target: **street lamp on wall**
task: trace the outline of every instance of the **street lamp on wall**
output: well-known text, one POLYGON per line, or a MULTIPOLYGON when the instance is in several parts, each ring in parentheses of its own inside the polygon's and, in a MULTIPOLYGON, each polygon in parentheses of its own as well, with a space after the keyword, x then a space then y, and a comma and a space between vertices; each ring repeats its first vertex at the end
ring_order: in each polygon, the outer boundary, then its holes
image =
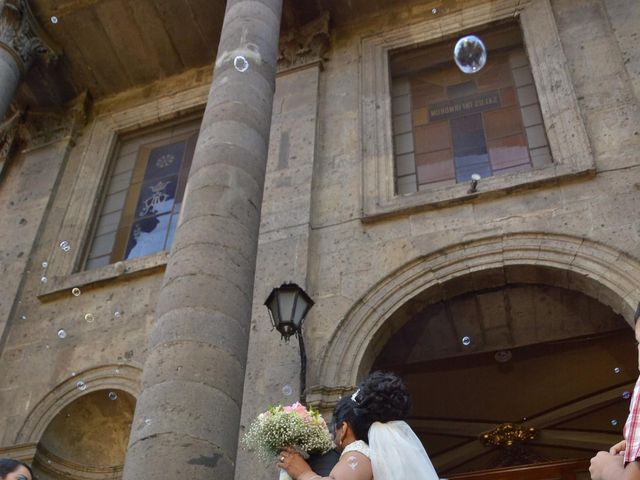
POLYGON ((295 335, 299 341, 301 366, 300 371, 300 402, 306 405, 306 354, 302 331, 302 325, 308 312, 314 304, 313 300, 309 297, 303 289, 294 283, 285 283, 278 287, 273 289, 264 304, 268 309, 273 327, 280 333, 283 339, 287 342, 292 335, 295 335))

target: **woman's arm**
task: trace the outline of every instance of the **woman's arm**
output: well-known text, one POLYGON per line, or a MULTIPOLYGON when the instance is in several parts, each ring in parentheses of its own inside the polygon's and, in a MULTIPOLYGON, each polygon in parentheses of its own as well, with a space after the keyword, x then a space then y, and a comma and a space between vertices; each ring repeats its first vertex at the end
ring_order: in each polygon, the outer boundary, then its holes
POLYGON ((284 462, 278 462, 277 466, 287 471, 290 476, 296 480, 372 480, 372 474, 371 463, 368 457, 358 452, 349 452, 341 456, 339 461, 332 470, 329 477, 322 477, 311 470, 310 466, 307 463, 299 454, 288 452, 284 462))

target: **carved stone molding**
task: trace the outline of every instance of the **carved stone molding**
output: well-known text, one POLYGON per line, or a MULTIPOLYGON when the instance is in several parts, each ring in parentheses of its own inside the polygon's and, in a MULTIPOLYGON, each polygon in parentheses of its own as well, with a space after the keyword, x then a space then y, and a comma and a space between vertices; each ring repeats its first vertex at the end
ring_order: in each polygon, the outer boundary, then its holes
POLYGON ((0 447, 0 458, 11 458, 24 462, 31 464, 36 454, 37 444, 35 443, 25 443, 22 444, 4 447, 0 447))
POLYGON ((39 445, 34 460, 34 465, 40 470, 52 478, 64 478, 68 480, 100 480, 104 479, 115 480, 122 478, 123 465, 86 465, 67 460, 56 455, 46 449, 43 445, 39 445))
POLYGON ((47 64, 58 58, 60 51, 46 33, 40 27, 30 9, 27 0, 7 0, 0 4, 0 47, 9 51, 16 59, 23 73, 28 69, 36 57, 41 57, 47 64))
POLYGON ((18 110, 13 113, 7 120, 0 125, 0 180, 1 180, 12 154, 15 149, 16 139, 17 139, 19 127, 23 112, 18 110))
POLYGON ((281 71, 301 66, 315 62, 326 60, 325 55, 330 47, 329 22, 329 13, 326 12, 314 20, 298 28, 291 28, 281 34, 279 45, 278 71, 281 71))
POLYGON ((56 141, 67 138, 74 142, 75 137, 86 123, 91 101, 89 96, 86 92, 74 99, 64 110, 30 111, 25 114, 19 128, 19 135, 21 143, 26 150, 32 150, 56 141))

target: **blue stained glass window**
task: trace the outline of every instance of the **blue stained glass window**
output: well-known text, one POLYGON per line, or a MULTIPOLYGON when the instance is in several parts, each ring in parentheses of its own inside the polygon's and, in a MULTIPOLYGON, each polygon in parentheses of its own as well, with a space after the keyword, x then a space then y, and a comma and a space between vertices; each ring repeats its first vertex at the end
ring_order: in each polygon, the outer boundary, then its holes
POLYGON ((150 150, 148 154, 144 174, 137 184, 139 192, 134 211, 130 221, 124 254, 125 259, 143 256, 160 251, 169 249, 172 243, 179 215, 181 203, 195 140, 195 136, 176 142, 159 146, 150 150))

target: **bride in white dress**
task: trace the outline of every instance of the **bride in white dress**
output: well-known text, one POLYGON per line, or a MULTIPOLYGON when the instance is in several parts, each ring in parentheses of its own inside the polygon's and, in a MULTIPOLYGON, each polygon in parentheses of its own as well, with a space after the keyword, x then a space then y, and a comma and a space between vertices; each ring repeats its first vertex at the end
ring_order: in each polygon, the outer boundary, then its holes
POLYGON ((438 476, 421 442, 409 426, 404 420, 408 416, 410 405, 410 397, 404 384, 398 376, 392 373, 374 372, 363 381, 352 396, 341 398, 334 409, 333 422, 335 430, 335 443, 342 452, 339 462, 335 466, 328 477, 322 477, 314 472, 300 455, 292 450, 282 451, 277 465, 280 469, 284 469, 294 480, 319 480, 323 479, 342 480, 438 480, 438 476))

